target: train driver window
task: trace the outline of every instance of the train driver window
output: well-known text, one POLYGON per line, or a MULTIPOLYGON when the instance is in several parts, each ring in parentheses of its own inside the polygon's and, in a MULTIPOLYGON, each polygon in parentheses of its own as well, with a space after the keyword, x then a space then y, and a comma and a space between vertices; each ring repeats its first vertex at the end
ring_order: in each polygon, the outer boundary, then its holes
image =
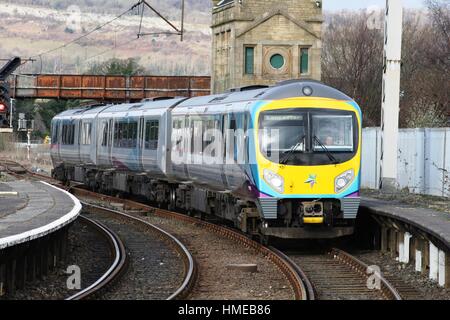
POLYGON ((323 148, 319 145, 322 144, 328 149, 333 152, 354 152, 353 137, 353 118, 351 114, 337 115, 328 115, 313 115, 312 118, 314 136, 319 139, 314 143, 314 152, 323 152, 323 148))

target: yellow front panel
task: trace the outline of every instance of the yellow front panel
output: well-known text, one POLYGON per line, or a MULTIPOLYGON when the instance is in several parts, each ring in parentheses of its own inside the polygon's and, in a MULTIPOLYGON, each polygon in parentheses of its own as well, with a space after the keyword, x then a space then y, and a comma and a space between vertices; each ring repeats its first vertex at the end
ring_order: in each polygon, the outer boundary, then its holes
POLYGON ((324 222, 324 218, 322 217, 304 217, 303 220, 304 223, 307 224, 322 224, 324 222))
MULTIPOLYGON (((263 175, 264 169, 269 169, 282 176, 285 180, 284 195, 312 195, 323 194, 328 195, 335 194, 335 177, 350 169, 354 170, 355 178, 358 177, 360 168, 361 143, 361 139, 358 139, 359 143, 358 150, 354 158, 347 162, 335 165, 305 166, 293 166, 274 163, 265 158, 261 151, 259 141, 259 125, 255 125, 256 157, 259 168, 260 179, 264 180, 263 175)), ((355 112, 359 128, 361 123, 360 115, 356 111, 354 107, 346 102, 323 98, 294 98, 274 101, 261 108, 256 114, 255 124, 259 124, 259 116, 261 112, 272 110, 295 108, 324 108, 336 110, 343 110, 355 112)), ((361 129, 358 129, 359 133, 359 137, 361 137, 361 129)), ((340 192, 345 192, 345 189, 340 192)))

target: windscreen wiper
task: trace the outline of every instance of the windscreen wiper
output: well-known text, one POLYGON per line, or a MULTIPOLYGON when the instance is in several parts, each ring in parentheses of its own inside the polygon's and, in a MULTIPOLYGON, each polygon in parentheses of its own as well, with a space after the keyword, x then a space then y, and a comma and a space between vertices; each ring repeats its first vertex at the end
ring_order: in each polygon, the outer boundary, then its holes
POLYGON ((283 155, 282 159, 280 160, 280 164, 286 164, 289 160, 291 156, 298 147, 303 143, 305 138, 306 138, 306 135, 303 135, 300 140, 287 151, 284 152, 283 155))
POLYGON ((338 164, 339 162, 331 153, 329 150, 321 141, 316 135, 314 135, 314 139, 321 147, 325 152, 329 158, 333 163, 334 164, 338 164))

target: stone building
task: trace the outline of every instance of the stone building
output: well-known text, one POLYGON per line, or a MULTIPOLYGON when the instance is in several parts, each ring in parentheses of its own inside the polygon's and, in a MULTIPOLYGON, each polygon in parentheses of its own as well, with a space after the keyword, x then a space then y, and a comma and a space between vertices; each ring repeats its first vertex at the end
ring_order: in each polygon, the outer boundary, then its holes
POLYGON ((212 92, 217 93, 223 92, 229 89, 252 85, 270 85, 282 80, 301 78, 321 80, 321 38, 322 16, 322 1, 306 0, 213 0, 212 29, 212 77, 211 86, 212 92))

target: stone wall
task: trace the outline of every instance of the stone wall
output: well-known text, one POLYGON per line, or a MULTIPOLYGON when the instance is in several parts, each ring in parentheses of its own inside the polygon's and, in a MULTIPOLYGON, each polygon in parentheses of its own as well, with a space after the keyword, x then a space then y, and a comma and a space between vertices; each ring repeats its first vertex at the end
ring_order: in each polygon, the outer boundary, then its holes
POLYGON ((321 37, 322 15, 321 8, 317 8, 315 1, 307 0, 282 0, 278 1, 260 0, 243 0, 241 5, 236 1, 221 7, 213 9, 212 30, 213 41, 212 50, 212 80, 211 84, 212 92, 219 93, 231 88, 257 84, 263 84, 270 85, 282 80, 297 78, 309 78, 320 80, 321 76, 320 64, 321 60, 321 37), (244 69, 245 60, 244 55, 246 46, 254 47, 254 53, 253 74, 245 74, 244 69), (307 48, 309 57, 309 69, 307 73, 300 74, 300 53, 302 48, 307 48), (277 54, 281 55, 284 63, 281 68, 274 68, 270 62, 272 56, 277 54))

